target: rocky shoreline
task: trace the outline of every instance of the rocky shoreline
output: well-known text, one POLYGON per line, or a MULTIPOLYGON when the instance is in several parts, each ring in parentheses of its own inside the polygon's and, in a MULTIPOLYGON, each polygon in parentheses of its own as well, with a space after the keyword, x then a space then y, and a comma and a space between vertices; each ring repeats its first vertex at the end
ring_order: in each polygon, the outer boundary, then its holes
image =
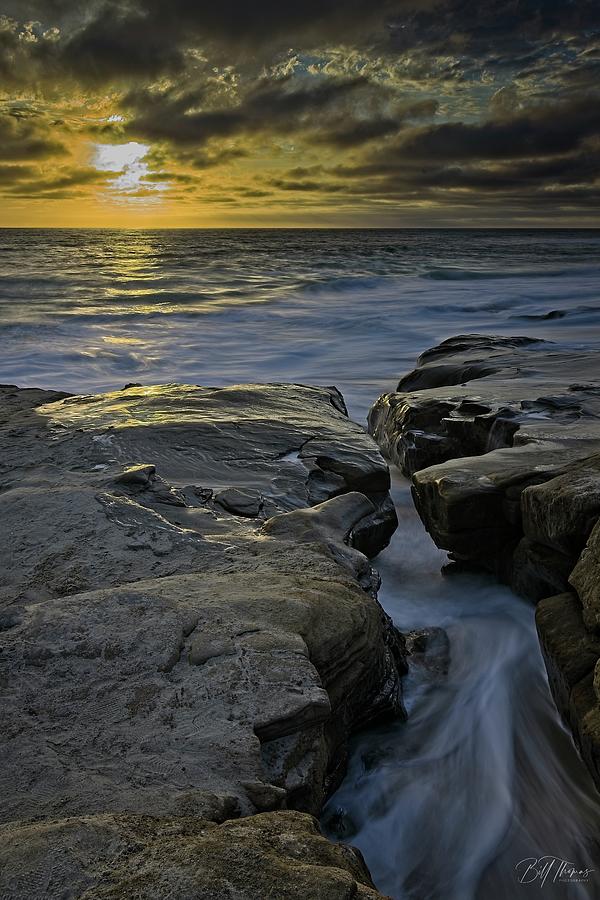
POLYGON ((406 644, 376 600, 378 577, 368 560, 386 545, 398 522, 389 495, 389 471, 374 441, 348 417, 341 395, 334 389, 281 384, 207 388, 189 385, 131 386, 110 394, 78 396, 4 386, 0 388, 1 510, 8 541, 2 553, 3 585, 0 616, 1 770, 0 880, 3 896, 31 900, 37 896, 177 897, 378 897, 358 851, 326 842, 312 818, 343 774, 346 740, 352 731, 382 717, 403 716, 401 680, 406 671, 406 644))
POLYGON ((283 383, 212 388, 191 385, 127 386, 120 392, 83 396, 0 385, 1 508, 6 534, 0 614, 0 773, 0 885, 4 896, 20 900, 42 897, 254 898, 380 898, 358 850, 325 840, 314 817, 344 774, 347 738, 360 727, 388 718, 405 718, 401 681, 420 642, 399 633, 376 599, 380 578, 370 562, 387 544, 397 525, 385 456, 411 478, 416 507, 434 541, 451 555, 448 571, 482 567, 537 603, 537 624, 554 698, 600 788, 600 385, 594 352, 576 353, 530 338, 461 335, 427 351, 394 392, 380 397, 369 414, 369 434, 350 420, 338 390, 283 383))
POLYGON ((599 789, 600 785, 600 416, 600 381, 597 350, 577 351, 525 337, 459 335, 422 354, 415 370, 402 378, 396 392, 381 396, 369 413, 369 428, 385 455, 410 477, 417 510, 436 544, 450 553, 451 569, 479 567, 493 573, 521 595, 538 603, 536 621, 554 698, 599 789))

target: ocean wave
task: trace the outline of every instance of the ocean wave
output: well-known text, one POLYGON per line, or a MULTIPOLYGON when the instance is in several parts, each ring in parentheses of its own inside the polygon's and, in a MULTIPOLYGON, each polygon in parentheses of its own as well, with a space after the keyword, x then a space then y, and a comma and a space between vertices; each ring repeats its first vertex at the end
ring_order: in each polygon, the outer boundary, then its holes
POLYGON ((367 290, 370 291, 375 290, 383 284, 389 281, 391 275, 367 275, 362 274, 347 274, 340 276, 331 276, 318 280, 311 280, 304 284, 301 289, 303 294, 341 293, 354 292, 367 290))
POLYGON ((457 332, 511 333, 524 327, 514 317, 539 316, 524 323, 531 336, 574 339, 598 328, 600 232, 585 234, 468 232, 244 232, 159 232, 150 234, 73 232, 0 232, 0 381, 43 384, 75 391, 119 386, 122 373, 142 372, 145 380, 239 381, 286 380, 339 385, 355 415, 362 417, 377 394, 391 388, 420 352, 457 332))
POLYGON ((572 277, 576 276, 595 275, 600 274, 600 266, 589 267, 573 266, 551 269, 541 265, 539 268, 507 269, 502 270, 492 269, 469 269, 457 267, 432 267, 421 273, 420 278, 437 281, 458 281, 514 279, 533 278, 558 278, 566 276, 572 277))
POLYGON ((536 320, 545 321, 562 319, 566 317, 585 317, 593 319, 600 314, 600 306, 581 306, 570 309, 553 309, 547 312, 523 314, 512 317, 524 320, 536 320))

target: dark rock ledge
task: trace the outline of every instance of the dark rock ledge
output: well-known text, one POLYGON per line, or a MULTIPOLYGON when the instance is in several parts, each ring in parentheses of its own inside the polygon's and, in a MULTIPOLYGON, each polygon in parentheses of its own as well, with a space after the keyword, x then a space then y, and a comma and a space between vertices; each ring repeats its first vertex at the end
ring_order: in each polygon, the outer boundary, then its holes
POLYGON ((338 391, 297 385, 246 385, 220 389, 167 384, 86 397, 0 387, 0 513, 4 530, 0 616, 0 894, 13 898, 59 897, 218 897, 361 898, 377 896, 358 852, 326 843, 312 817, 343 772, 345 744, 351 731, 378 717, 403 715, 400 680, 406 669, 404 641, 376 600, 377 577, 368 560, 386 545, 396 526, 387 466, 373 440, 348 418, 338 391))
POLYGON ((600 350, 571 349, 531 338, 460 335, 422 354, 415 370, 401 379, 396 392, 380 397, 369 414, 370 429, 385 455, 412 477, 414 499, 421 518, 437 545, 447 550, 454 565, 483 567, 513 587, 517 593, 538 602, 537 624, 556 704, 570 725, 588 767, 600 788, 600 350))

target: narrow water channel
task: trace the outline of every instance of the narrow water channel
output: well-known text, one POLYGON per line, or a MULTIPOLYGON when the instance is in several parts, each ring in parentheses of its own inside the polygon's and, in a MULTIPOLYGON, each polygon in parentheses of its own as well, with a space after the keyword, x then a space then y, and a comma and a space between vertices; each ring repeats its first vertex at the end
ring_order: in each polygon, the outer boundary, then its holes
POLYGON ((354 739, 346 778, 323 810, 322 825, 330 838, 351 843, 362 850, 378 889, 396 900, 502 900, 533 895, 557 900, 600 897, 600 855, 593 839, 600 825, 600 799, 552 702, 535 630, 533 607, 487 577, 467 575, 442 576, 440 570, 447 557, 433 545, 414 509, 406 480, 394 474, 394 493, 400 525, 390 547, 375 561, 383 579, 379 600, 401 630, 433 629, 429 637, 418 639, 404 693, 409 721, 368 730, 354 739), (583 870, 598 868, 583 880, 554 881, 556 864, 545 879, 535 876, 542 857, 557 857, 583 870))

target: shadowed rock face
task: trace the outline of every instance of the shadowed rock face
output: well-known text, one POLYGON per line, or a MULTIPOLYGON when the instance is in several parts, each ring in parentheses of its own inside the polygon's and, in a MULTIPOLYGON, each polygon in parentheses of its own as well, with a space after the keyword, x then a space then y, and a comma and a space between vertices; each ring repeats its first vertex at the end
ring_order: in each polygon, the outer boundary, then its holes
POLYGON ((575 593, 566 593, 541 600, 536 609, 536 622, 553 695, 558 708, 565 719, 570 725, 576 742, 589 769, 600 789, 600 693, 595 675, 600 657, 600 634, 587 629, 583 623, 581 602, 575 593))
POLYGON ((220 825, 199 818, 102 815, 0 827, 0 869, 5 889, 13 900, 32 900, 41 896, 61 898, 92 897, 102 900, 121 900, 134 897, 150 900, 215 900, 277 898, 284 900, 375 900, 382 897, 373 886, 359 851, 330 843, 321 836, 314 818, 294 811, 258 815, 220 825))
MULTIPOLYGON (((386 464, 372 439, 348 418, 337 390, 291 385, 244 386, 220 389, 170 385, 85 397, 68 397, 7 387, 0 390, 1 512, 11 543, 2 550, 3 584, 0 614, 0 701, 3 711, 0 757, 1 820, 130 813, 168 817, 192 814, 216 821, 286 807, 317 812, 330 785, 343 773, 345 741, 352 729, 382 715, 403 715, 400 680, 405 668, 403 640, 374 598, 378 579, 362 549, 374 556, 386 544, 396 525, 386 464)), ((223 841, 231 840, 233 854, 238 832, 223 831, 223 841)))
POLYGON ((449 551, 453 561, 486 567, 524 596, 540 602, 537 613, 538 628, 556 703, 571 727, 588 766, 600 787, 600 677, 594 677, 600 655, 600 400, 599 350, 568 350, 550 343, 526 339, 462 334, 421 355, 417 368, 401 380, 397 392, 380 397, 369 414, 370 430, 386 455, 412 477, 414 502, 436 544, 449 551))
POLYGON ((466 335, 452 338, 422 355, 418 368, 401 380, 398 392, 381 396, 370 412, 369 427, 385 454, 413 478, 415 503, 435 542, 457 559, 475 561, 491 569, 521 592, 536 599, 568 587, 567 577, 587 539, 600 505, 586 490, 569 487, 574 466, 580 483, 596 483, 594 455, 600 453, 600 381, 597 351, 564 350, 548 342, 529 339, 466 335), (564 522, 569 508, 570 524, 564 522))
POLYGON ((379 606, 321 545, 267 540, 239 549, 240 559, 223 571, 150 579, 134 584, 14 607, 2 641, 2 820, 107 811, 161 812, 165 814, 233 815, 288 805, 315 813, 320 808, 331 765, 343 761, 343 746, 350 729, 382 712, 402 712, 397 672, 402 665, 402 644, 379 606))

